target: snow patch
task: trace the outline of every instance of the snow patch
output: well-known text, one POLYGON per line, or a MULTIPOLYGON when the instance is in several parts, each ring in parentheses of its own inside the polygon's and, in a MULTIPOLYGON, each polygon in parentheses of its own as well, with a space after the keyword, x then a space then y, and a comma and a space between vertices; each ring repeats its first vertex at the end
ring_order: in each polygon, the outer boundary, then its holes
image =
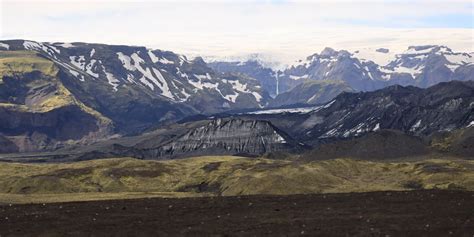
POLYGON ((56 48, 52 46, 48 46, 41 43, 30 41, 24 41, 23 45, 25 49, 30 50, 41 50, 46 53, 50 56, 54 58, 57 58, 55 54, 56 53, 60 53, 59 49, 56 48))
POLYGON ((117 54, 118 58, 122 63, 125 68, 130 71, 135 71, 136 69, 131 63, 131 59, 130 57, 126 55, 121 52, 119 52, 115 54, 117 54))
POLYGON ((411 132, 415 131, 416 129, 420 127, 421 123, 421 119, 417 121, 410 129, 411 132))
POLYGON ((68 57, 70 58, 70 63, 75 66, 82 70, 85 70, 85 57, 83 56, 72 56, 68 57))
POLYGON ((372 131, 376 131, 380 130, 380 123, 377 123, 373 129, 372 131))
POLYGON ((77 47, 70 43, 63 43, 56 45, 64 48, 70 48, 77 47))
POLYGON ((73 76, 77 78, 81 81, 84 82, 85 80, 83 75, 82 75, 78 72, 74 70, 70 69, 69 70, 69 71, 73 76))
POLYGON ((310 76, 308 74, 304 74, 306 75, 298 76, 290 75, 289 77, 294 80, 305 79, 306 79, 310 76))
POLYGON ((152 62, 155 63, 159 61, 159 58, 150 50, 148 50, 148 54, 152 62))
POLYGON ((119 84, 120 81, 114 77, 114 75, 105 71, 104 67, 102 65, 102 69, 103 68, 106 75, 106 79, 107 78, 109 84, 112 85, 114 91, 118 91, 117 86, 118 88, 119 84))
MULTIPOLYGON (((260 103, 262 98, 262 96, 258 93, 254 91, 252 91, 247 88, 247 84, 242 84, 240 81, 236 80, 231 80, 223 79, 222 81, 225 83, 231 84, 234 90, 234 91, 242 93, 249 93, 253 95, 256 99, 256 101, 260 103)), ((235 98, 239 95, 237 95, 232 102, 235 102, 235 98)))
POLYGON ((474 57, 468 54, 464 54, 458 53, 460 54, 445 54, 444 57, 451 63, 457 65, 473 64, 474 62, 474 57))
POLYGON ((0 43, 0 47, 4 48, 8 50, 9 50, 9 46, 10 47, 8 44, 4 43, 0 43))
POLYGON ((334 103, 335 103, 336 100, 333 100, 329 102, 323 106, 321 107, 324 108, 328 108, 334 103))
POLYGON ((279 134, 275 131, 274 130, 274 134, 276 137, 276 142, 281 143, 287 143, 285 139, 279 134))
POLYGON ((262 110, 245 113, 246 114, 274 114, 293 113, 300 113, 305 114, 303 113, 308 113, 319 110, 322 107, 320 106, 317 106, 313 107, 298 108, 284 109, 278 109, 262 110))
POLYGON ((94 65, 97 61, 95 59, 91 59, 93 60, 90 60, 89 64, 87 64, 85 70, 86 68, 86 73, 92 76, 93 77, 98 78, 99 76, 98 74, 93 72, 92 69, 94 66, 94 65))
POLYGON ((160 80, 161 84, 160 83, 156 83, 156 84, 160 89, 162 91, 162 95, 171 99, 174 99, 174 95, 172 94, 170 90, 167 82, 163 76, 159 71, 154 68, 152 69, 155 74, 158 78, 160 80))
POLYGON ((435 46, 434 46, 421 50, 417 50, 413 47, 411 47, 402 54, 426 54, 432 52, 432 51, 435 46))
POLYGON ((467 127, 471 127, 474 126, 474 121, 471 121, 467 127))

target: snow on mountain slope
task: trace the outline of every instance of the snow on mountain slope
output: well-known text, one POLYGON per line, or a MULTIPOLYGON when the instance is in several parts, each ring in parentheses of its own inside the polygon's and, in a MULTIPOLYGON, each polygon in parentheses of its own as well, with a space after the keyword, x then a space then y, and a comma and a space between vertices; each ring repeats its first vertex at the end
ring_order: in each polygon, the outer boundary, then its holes
POLYGON ((268 97, 255 80, 251 78, 219 73, 208 67, 200 57, 189 61, 185 56, 166 51, 148 49, 144 47, 78 43, 45 43, 22 40, 18 41, 3 41, 0 49, 11 50, 30 50, 37 51, 55 62, 71 76, 85 83, 89 80, 102 80, 110 86, 110 91, 116 93, 127 90, 127 87, 139 87, 147 93, 175 102, 191 103, 198 103, 206 97, 212 98, 216 103, 217 110, 238 107, 247 107, 251 108, 264 106, 268 97), (246 97, 239 101, 238 97, 246 97))
MULTIPOLYGON (((427 45, 429 46, 411 46, 402 52, 384 48, 363 48, 351 52, 344 50, 335 50, 331 48, 326 48, 320 53, 316 53, 296 62, 292 65, 282 70, 277 70, 271 67, 266 67, 261 57, 252 61, 245 58, 241 61, 225 59, 221 61, 212 60, 209 64, 215 70, 221 72, 230 72, 244 74, 257 79, 270 94, 274 98, 283 93, 298 89, 300 85, 308 81, 342 81, 349 85, 352 89, 362 91, 371 91, 395 84, 404 85, 412 85, 422 87, 428 87, 444 81, 457 80, 474 80, 474 54, 455 52, 445 46, 427 45)), ((298 90, 291 94, 298 95, 298 90)))

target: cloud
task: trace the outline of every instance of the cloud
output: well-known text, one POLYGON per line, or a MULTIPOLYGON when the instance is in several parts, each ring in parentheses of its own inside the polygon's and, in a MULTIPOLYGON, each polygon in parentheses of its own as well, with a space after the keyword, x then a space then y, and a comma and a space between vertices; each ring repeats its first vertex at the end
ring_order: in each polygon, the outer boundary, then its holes
POLYGON ((312 53, 325 45, 347 48, 389 44, 401 47, 410 42, 425 44, 439 43, 448 44, 461 49, 469 48, 468 43, 472 44, 472 20, 474 8, 471 1, 410 1, 406 0, 362 1, 352 1, 246 0, 242 1, 218 0, 186 0, 164 1, 145 0, 137 1, 96 0, 70 1, 51 0, 47 1, 35 0, 3 0, 2 4, 0 37, 4 39, 11 38, 25 38, 42 41, 78 41, 141 45, 195 54, 227 55, 257 52, 270 52, 280 54, 292 54, 291 58, 312 53))

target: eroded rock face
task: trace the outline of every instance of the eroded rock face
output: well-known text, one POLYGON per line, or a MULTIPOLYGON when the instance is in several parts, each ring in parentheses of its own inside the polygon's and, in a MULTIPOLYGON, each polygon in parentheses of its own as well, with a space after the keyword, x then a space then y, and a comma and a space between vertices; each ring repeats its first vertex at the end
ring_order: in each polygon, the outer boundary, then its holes
POLYGON ((19 149, 18 148, 14 143, 5 137, 1 135, 0 136, 0 153, 9 153, 18 152, 19 149))
POLYGON ((438 84, 429 88, 424 89, 411 86, 406 87, 400 86, 392 86, 372 92, 342 93, 333 100, 323 105, 319 106, 296 109, 279 109, 255 112, 242 115, 247 118, 271 121, 276 126, 289 134, 296 139, 310 145, 341 139, 347 139, 353 137, 359 137, 365 134, 385 129, 398 130, 410 135, 421 136, 427 136, 439 131, 451 131, 471 126, 474 120, 474 85, 472 81, 452 81, 438 84))
POLYGON ((77 106, 72 105, 63 107, 43 113, 37 113, 26 111, 16 111, 8 110, 4 108, 0 108, 0 128, 3 134, 18 147, 18 151, 25 152, 25 151, 48 150, 57 148, 69 142, 74 141, 78 143, 90 141, 106 137, 111 132, 112 128, 110 124, 104 123, 94 116, 83 111, 77 106))
POLYGON ((242 155, 257 156, 269 152, 286 151, 303 147, 286 134, 275 127, 270 123, 266 121, 234 119, 218 119, 212 121, 205 125, 191 130, 162 146, 154 148, 144 148, 144 154, 148 157, 178 157, 181 155, 191 156, 196 155, 209 155, 216 154, 223 155, 227 154, 234 155, 242 155))

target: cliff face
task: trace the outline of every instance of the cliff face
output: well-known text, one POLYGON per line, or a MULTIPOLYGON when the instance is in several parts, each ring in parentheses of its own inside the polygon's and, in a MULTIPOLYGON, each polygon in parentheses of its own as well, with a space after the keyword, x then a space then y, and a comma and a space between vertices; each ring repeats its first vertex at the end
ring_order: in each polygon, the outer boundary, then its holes
POLYGON ((268 152, 285 151, 301 148, 303 146, 297 143, 286 134, 275 127, 270 123, 266 121, 234 119, 218 119, 212 121, 205 125, 193 129, 165 144, 156 148, 136 146, 140 149, 144 151, 144 155, 148 158, 169 157, 178 157, 182 155, 190 156, 199 155, 211 155, 216 154, 223 155, 227 154, 232 155, 246 155, 257 156, 268 152))
POLYGON ((95 140, 107 138, 113 131, 113 123, 98 112, 79 101, 64 85, 58 77, 58 67, 51 61, 34 52, 24 51, 10 51, 6 52, 0 51, 0 134, 2 138, 0 142, 4 148, 0 149, 0 153, 17 152, 26 152, 42 150, 52 150, 70 144, 83 144, 95 140))

